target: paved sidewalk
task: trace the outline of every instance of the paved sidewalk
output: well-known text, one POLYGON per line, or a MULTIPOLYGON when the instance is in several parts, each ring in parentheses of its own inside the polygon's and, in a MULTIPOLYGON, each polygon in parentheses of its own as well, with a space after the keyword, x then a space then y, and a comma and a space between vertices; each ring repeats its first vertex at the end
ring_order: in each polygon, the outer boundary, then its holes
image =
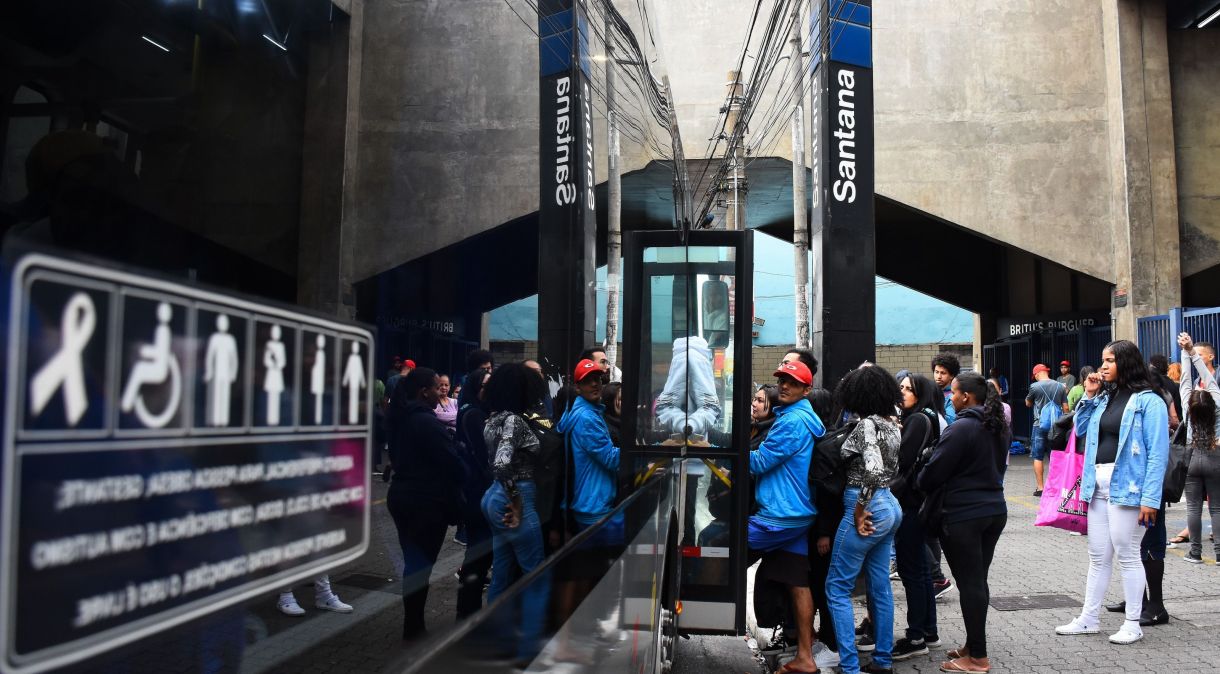
MULTIPOLYGON (((1118 614, 1102 613, 1102 634, 1084 637, 1058 637, 1052 629, 1078 615, 1083 596, 1087 566, 1087 537, 1072 536, 1060 530, 1032 526, 1037 505, 1033 492, 1032 463, 1028 456, 1014 457, 1005 481, 1010 517, 999 544, 989 577, 992 600, 998 597, 1063 593, 1075 600, 1075 607, 1037 610, 999 611, 992 607, 988 615, 988 645, 993 671, 1080 674, 1103 671, 1196 673, 1213 672, 1220 657, 1220 642, 1215 637, 1220 621, 1220 571, 1205 544, 1205 565, 1193 565, 1182 560, 1186 550, 1177 548, 1166 551, 1165 601, 1173 620, 1168 625, 1145 628, 1145 639, 1131 646, 1110 645, 1106 636, 1121 626, 1122 618, 1118 614)), ((938 602, 938 620, 941 639, 949 648, 964 644, 965 634, 956 591, 938 602)), ((944 658, 944 648, 896 665, 895 672, 935 672, 944 658)), ((905 624, 905 597, 900 583, 894 581, 897 634, 905 624)), ((1185 525, 1185 502, 1168 509, 1170 536, 1185 525)), ((1116 572, 1106 602, 1121 601, 1121 587, 1116 572)))
MULTIPOLYGON (((1103 614, 1103 634, 1087 637, 1057 637, 1052 629, 1078 614, 1087 570, 1087 539, 1053 529, 1032 526, 1038 500, 1033 495, 1032 465, 1028 456, 1013 457, 1006 481, 1010 516, 990 573, 992 598, 1063 593, 1075 601, 1075 607, 989 612, 989 646, 995 671, 1082 674, 1116 667, 1125 672, 1163 671, 1184 674, 1211 672, 1220 658, 1220 643, 1214 636, 1220 623, 1220 569, 1205 545, 1203 566, 1184 562, 1184 547, 1167 550, 1165 593, 1172 620, 1169 625, 1147 628, 1145 640, 1126 648, 1110 644, 1105 637, 1122 623, 1116 614, 1103 614)), ((420 644, 402 645, 398 573, 402 562, 395 531, 383 503, 384 485, 374 487, 374 531, 371 551, 356 563, 332 574, 344 599, 357 608, 350 617, 312 611, 304 619, 283 618, 274 609, 272 599, 251 609, 268 627, 271 639, 283 633, 281 641, 255 641, 244 652, 242 672, 304 672, 391 671, 383 664, 416 653, 420 644), (353 585, 378 578, 393 579, 372 589, 353 585)), ((709 637, 679 641, 680 672, 750 672, 750 652, 743 638, 709 637)), ((464 549, 448 539, 440 555, 428 604, 429 628, 442 635, 453 620, 456 585, 453 575, 464 549)), ((956 591, 938 603, 940 635, 948 647, 964 643, 964 630, 956 591)), ((944 649, 896 665, 895 672, 936 672, 943 658, 944 649)), ((1185 503, 1172 506, 1168 513, 1170 535, 1185 526, 1185 503)), ((898 632, 905 621, 905 599, 900 583, 894 583, 898 632)), ((1117 576, 1112 582, 1107 602, 1121 600, 1117 576)), ((307 601, 310 588, 300 587, 297 597, 307 601)))
MULTIPOLYGON (((1220 658, 1220 641, 1214 638, 1220 622, 1220 571, 1205 545, 1205 565, 1184 562, 1185 548, 1168 549, 1165 586, 1166 602, 1173 619, 1168 625, 1145 629, 1146 639, 1126 648, 1109 644, 1105 636, 1120 625, 1121 617, 1103 612, 1103 634, 1086 637, 1056 637, 1052 629, 1078 614, 1087 568, 1086 538, 1032 525, 1035 511, 1031 462, 1027 457, 1014 457, 1007 478, 1009 517, 990 575, 992 598, 1050 594, 1068 595, 1074 607, 989 612, 989 647, 995 671, 1068 674, 1104 671, 1193 673, 1212 672, 1220 658)), ((426 644, 401 642, 400 552, 395 529, 384 505, 386 485, 374 480, 372 545, 359 561, 330 574, 337 593, 356 610, 348 616, 313 609, 311 585, 304 583, 296 588, 297 597, 308 613, 299 619, 282 616, 275 608, 275 594, 161 635, 155 640, 103 656, 73 671, 175 672, 212 671, 302 673, 397 671, 426 644)), ((678 641, 679 672, 759 672, 744 638, 697 637, 678 641)), ((456 583, 453 575, 465 549, 448 539, 440 553, 426 610, 432 638, 443 636, 453 623, 456 583)), ((965 642, 957 592, 952 592, 938 604, 940 635, 948 648, 965 642)), ((943 658, 944 649, 895 665, 896 672, 935 672, 943 658)), ((1168 510, 1170 535, 1185 526, 1185 506, 1181 503, 1168 510)), ((900 583, 894 582, 897 624, 905 625, 905 601, 900 583)), ((1114 579, 1107 601, 1120 600, 1118 578, 1114 579)))

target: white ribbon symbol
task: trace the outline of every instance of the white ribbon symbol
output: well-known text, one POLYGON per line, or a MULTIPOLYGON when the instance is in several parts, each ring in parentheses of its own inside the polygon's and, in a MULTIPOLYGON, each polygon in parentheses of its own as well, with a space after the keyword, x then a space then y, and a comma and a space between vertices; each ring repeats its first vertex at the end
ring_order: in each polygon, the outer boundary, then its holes
POLYGON ((93 333, 96 322, 95 307, 89 295, 79 291, 70 298, 65 308, 61 321, 62 342, 59 350, 51 360, 47 362, 31 381, 30 388, 33 415, 40 414, 58 389, 63 387, 65 410, 69 425, 75 426, 88 408, 88 403, 83 370, 83 352, 93 333))

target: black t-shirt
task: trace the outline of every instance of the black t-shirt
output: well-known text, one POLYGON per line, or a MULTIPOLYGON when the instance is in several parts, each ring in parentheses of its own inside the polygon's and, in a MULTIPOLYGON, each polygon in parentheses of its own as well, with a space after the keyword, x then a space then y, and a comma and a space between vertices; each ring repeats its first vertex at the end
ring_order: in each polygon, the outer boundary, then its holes
POLYGON ((1115 463, 1117 456, 1122 417, 1126 406, 1131 397, 1132 393, 1129 389, 1120 389, 1114 393, 1101 417, 1099 432, 1099 441, 1095 464, 1115 463))

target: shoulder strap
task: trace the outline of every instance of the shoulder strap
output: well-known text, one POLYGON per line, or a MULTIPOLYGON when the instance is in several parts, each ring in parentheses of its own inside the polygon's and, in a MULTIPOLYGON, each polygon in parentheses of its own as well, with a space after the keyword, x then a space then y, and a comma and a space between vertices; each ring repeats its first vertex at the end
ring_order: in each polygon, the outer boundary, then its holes
POLYGON ((919 448, 921 452, 928 446, 928 442, 931 436, 933 424, 937 422, 930 418, 927 414, 920 412, 920 416, 924 417, 927 424, 923 440, 919 448))

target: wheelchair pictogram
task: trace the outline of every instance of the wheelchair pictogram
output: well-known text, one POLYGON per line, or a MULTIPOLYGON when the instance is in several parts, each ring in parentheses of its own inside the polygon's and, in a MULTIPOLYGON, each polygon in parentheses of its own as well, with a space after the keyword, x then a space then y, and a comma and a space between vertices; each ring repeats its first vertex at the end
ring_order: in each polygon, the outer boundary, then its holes
POLYGON ((140 358, 133 366, 120 401, 120 410, 129 413, 134 412, 139 421, 148 428, 163 428, 174 418, 182 398, 182 377, 180 364, 172 349, 172 332, 170 327, 173 311, 170 304, 161 301, 156 308, 158 324, 154 331, 152 343, 141 344, 139 350, 140 358), (148 409, 141 393, 142 387, 162 385, 169 381, 169 398, 162 410, 156 415, 148 409))

